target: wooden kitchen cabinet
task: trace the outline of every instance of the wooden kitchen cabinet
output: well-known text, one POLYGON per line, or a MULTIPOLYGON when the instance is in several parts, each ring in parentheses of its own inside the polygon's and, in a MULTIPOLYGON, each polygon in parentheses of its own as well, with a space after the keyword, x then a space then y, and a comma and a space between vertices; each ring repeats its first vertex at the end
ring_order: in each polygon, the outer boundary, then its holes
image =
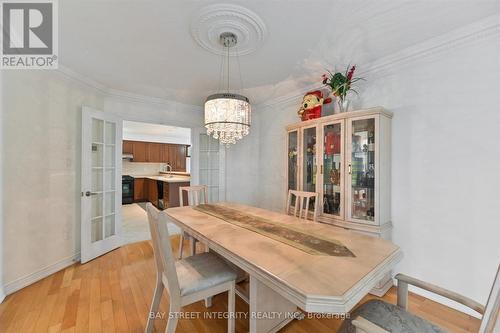
POLYGON ((186 165, 187 145, 162 143, 150 142, 135 141, 123 140, 123 154, 133 154, 133 158, 132 162, 166 163, 167 163, 172 167, 172 171, 185 172, 186 170, 186 165))
POLYGON ((146 179, 147 187, 147 201, 151 202, 154 206, 158 206, 158 192, 157 181, 152 179, 146 179))
POLYGON ((163 144, 159 143, 147 143, 146 148, 147 153, 146 156, 147 162, 154 163, 160 163, 161 161, 161 148, 163 144))
POLYGON ((124 140, 123 143, 123 150, 122 150, 124 154, 133 154, 133 141, 124 140))
POLYGON ((147 200, 147 186, 146 179, 144 178, 134 178, 134 202, 142 202, 147 200))
POLYGON ((133 162, 147 162, 147 147, 148 143, 144 142, 134 141, 133 144, 133 162))

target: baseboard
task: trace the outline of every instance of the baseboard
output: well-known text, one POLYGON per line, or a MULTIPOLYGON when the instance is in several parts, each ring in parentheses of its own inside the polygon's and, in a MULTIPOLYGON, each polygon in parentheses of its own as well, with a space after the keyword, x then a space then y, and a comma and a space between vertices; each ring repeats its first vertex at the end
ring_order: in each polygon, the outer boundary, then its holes
POLYGON ((58 261, 43 268, 33 273, 24 276, 6 284, 5 284, 3 289, 4 293, 3 296, 9 295, 46 277, 71 265, 80 260, 80 253, 78 253, 58 261))

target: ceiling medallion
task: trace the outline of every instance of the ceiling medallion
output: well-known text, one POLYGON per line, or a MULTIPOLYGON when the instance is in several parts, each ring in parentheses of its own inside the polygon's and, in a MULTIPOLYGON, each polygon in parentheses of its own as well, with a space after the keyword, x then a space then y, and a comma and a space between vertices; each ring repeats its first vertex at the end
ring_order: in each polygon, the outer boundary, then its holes
POLYGON ((263 43, 267 36, 267 29, 262 19, 254 12, 246 8, 237 5, 225 4, 218 4, 205 7, 198 12, 193 19, 191 26, 191 32, 192 36, 199 45, 208 51, 217 55, 225 55, 225 49, 221 48, 220 37, 222 33, 231 33, 236 36, 238 43, 238 47, 231 51, 231 56, 240 56, 249 54, 257 50, 263 43))

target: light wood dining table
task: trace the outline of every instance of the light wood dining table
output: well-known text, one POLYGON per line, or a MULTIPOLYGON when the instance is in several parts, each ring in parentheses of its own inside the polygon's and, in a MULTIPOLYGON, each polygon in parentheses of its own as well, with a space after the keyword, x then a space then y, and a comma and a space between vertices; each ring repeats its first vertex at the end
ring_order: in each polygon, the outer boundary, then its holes
POLYGON ((172 222, 217 253, 248 273, 250 277, 249 294, 249 325, 251 333, 276 332, 295 318, 291 315, 299 308, 310 313, 347 314, 402 258, 403 254, 399 247, 389 241, 360 234, 325 224, 301 220, 295 217, 241 204, 229 203, 218 203, 217 205, 271 221, 278 225, 291 226, 296 230, 324 239, 330 239, 345 246, 354 256, 317 255, 308 253, 300 249, 262 234, 234 224, 189 206, 168 209, 164 211, 172 222))

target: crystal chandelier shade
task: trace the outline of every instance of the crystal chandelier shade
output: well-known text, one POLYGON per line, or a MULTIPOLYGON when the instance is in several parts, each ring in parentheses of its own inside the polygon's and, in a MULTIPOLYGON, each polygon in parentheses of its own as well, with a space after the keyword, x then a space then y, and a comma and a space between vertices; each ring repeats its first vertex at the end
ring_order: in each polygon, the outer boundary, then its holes
POLYGON ((221 44, 227 49, 227 64, 228 68, 227 89, 227 93, 219 93, 208 96, 205 103, 205 126, 207 129, 207 134, 212 136, 222 144, 234 144, 245 136, 249 134, 251 119, 251 106, 247 97, 229 92, 229 48, 237 43, 236 35, 229 33, 223 33, 220 37, 221 44))
POLYGON ((221 144, 234 144, 245 136, 249 134, 249 130, 251 121, 251 107, 247 98, 237 94, 224 93, 220 94, 215 94, 208 97, 205 103, 205 125, 208 135, 212 135, 214 139, 218 139, 221 144))

